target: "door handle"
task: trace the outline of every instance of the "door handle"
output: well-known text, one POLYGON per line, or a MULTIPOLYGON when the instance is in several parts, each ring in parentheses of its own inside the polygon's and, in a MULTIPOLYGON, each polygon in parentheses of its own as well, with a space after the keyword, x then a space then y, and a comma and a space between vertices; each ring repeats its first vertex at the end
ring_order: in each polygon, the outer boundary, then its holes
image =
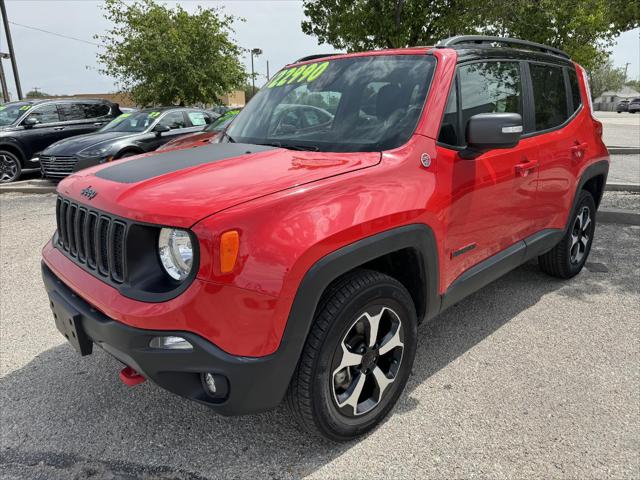
POLYGON ((577 160, 581 160, 583 158, 585 151, 588 147, 588 143, 585 142, 579 143, 577 141, 575 145, 571 147, 572 156, 577 160))
POLYGON ((60 126, 58 127, 54 127, 53 130, 59 131, 64 130, 65 127, 64 126, 60 126))
POLYGON ((539 167, 539 162, 525 161, 515 166, 515 171, 517 176, 525 177, 535 170, 539 167))

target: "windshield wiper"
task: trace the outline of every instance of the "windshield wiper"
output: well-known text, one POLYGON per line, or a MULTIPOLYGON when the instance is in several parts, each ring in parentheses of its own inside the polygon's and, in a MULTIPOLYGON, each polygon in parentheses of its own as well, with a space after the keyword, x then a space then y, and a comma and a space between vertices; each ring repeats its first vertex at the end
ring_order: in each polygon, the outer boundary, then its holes
POLYGON ((255 143, 258 145, 270 146, 287 149, 291 150, 302 151, 319 151, 319 147, 310 145, 293 144, 285 143, 274 141, 275 142, 255 143))

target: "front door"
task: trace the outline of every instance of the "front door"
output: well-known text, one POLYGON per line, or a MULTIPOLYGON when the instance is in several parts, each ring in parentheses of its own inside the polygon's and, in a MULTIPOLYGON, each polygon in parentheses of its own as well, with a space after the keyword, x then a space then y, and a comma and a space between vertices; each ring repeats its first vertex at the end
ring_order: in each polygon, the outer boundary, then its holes
POLYGON ((466 124, 473 115, 484 113, 518 113, 523 117, 522 68, 520 62, 498 61, 484 61, 458 66, 456 89, 452 90, 443 121, 438 150, 438 178, 446 182, 451 195, 450 206, 445 214, 445 269, 444 288, 448 287, 464 271, 516 243, 537 229, 530 211, 535 206, 537 171, 532 151, 525 142, 511 149, 494 149, 472 160, 462 159, 457 152, 464 147, 466 124))

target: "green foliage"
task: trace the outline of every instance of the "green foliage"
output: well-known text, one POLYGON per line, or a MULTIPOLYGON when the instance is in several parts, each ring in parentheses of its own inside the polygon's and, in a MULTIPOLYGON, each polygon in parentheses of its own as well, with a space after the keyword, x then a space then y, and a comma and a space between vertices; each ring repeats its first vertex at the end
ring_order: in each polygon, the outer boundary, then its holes
POLYGON ((625 83, 625 85, 639 92, 640 92, 640 80, 630 80, 625 83))
POLYGON ((380 48, 392 48, 421 45, 432 45, 449 36, 464 34, 483 34, 516 37, 547 44, 566 50, 573 58, 588 69, 593 68, 606 57, 606 49, 620 32, 639 26, 638 2, 617 0, 487 0, 481 2, 472 0, 303 0, 303 8, 307 18, 302 24, 303 32, 317 36, 320 42, 330 44, 337 48, 352 51, 380 48))
POLYGON ((592 97, 596 98, 606 91, 617 91, 621 89, 625 83, 625 73, 623 68, 614 68, 611 60, 607 59, 590 72, 590 84, 592 97))
POLYGON ((232 32, 231 25, 235 18, 224 14, 218 9, 200 7, 191 15, 178 5, 174 10, 150 0, 138 0, 129 4, 122 0, 106 0, 104 6, 105 18, 115 25, 103 35, 95 36, 101 41, 103 48, 98 55, 102 73, 116 78, 122 91, 129 93, 138 105, 202 104, 217 103, 220 96, 243 85, 246 80, 244 68, 238 59, 242 50, 230 37, 232 32))
POLYGON ((40 91, 35 90, 31 90, 26 93, 25 98, 44 98, 51 97, 51 95, 47 93, 40 91))

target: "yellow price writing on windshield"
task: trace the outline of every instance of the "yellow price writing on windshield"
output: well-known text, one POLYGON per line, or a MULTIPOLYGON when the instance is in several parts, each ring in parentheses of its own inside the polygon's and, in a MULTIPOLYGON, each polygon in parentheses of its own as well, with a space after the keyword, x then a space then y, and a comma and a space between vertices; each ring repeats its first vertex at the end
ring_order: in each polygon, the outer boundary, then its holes
POLYGON ((294 83, 311 82, 317 79, 326 71, 329 66, 330 62, 326 62, 314 63, 291 68, 280 71, 266 86, 268 88, 278 87, 294 83))

